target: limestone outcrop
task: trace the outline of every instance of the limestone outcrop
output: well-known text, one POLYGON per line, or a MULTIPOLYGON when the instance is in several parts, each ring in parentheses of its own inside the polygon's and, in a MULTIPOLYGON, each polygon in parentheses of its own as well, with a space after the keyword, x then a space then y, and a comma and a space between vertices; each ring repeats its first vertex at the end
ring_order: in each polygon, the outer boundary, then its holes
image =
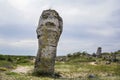
POLYGON ((100 57, 102 52, 102 48, 100 47, 99 46, 96 53, 97 57, 100 57))
POLYGON ((49 74, 53 74, 54 72, 55 59, 56 55, 57 47, 60 36, 62 32, 63 27, 63 23, 62 19, 56 11, 54 10, 48 9, 50 10, 45 10, 43 11, 41 16, 40 17, 38 27, 36 31, 37 32, 38 44, 38 50, 36 58, 35 63, 34 71, 37 72, 39 72, 40 74, 44 73, 42 74, 46 73, 49 74))

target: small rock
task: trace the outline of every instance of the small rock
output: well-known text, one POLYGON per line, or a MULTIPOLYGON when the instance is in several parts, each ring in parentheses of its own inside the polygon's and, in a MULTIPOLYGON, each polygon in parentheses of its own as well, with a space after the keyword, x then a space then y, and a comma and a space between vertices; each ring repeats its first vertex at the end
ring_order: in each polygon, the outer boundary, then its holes
POLYGON ((95 75, 93 74, 91 74, 87 77, 90 78, 95 78, 95 75))
POLYGON ((106 64, 111 64, 111 62, 110 61, 106 61, 106 64))

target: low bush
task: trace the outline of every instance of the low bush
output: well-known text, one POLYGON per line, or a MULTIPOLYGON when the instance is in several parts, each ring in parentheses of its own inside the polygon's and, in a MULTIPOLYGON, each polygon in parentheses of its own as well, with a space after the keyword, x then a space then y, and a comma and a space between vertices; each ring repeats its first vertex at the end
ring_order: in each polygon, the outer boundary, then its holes
POLYGON ((33 65, 33 63, 28 59, 21 59, 17 61, 16 64, 19 65, 33 65))
POLYGON ((115 72, 116 75, 120 76, 120 65, 119 63, 116 67, 115 72))
POLYGON ((12 72, 7 72, 4 74, 9 75, 18 75, 18 73, 12 72))
POLYGON ((2 67, 0 67, 0 71, 7 71, 7 69, 2 67))
POLYGON ((0 67, 2 67, 10 69, 14 68, 14 66, 11 62, 5 61, 0 61, 0 67))

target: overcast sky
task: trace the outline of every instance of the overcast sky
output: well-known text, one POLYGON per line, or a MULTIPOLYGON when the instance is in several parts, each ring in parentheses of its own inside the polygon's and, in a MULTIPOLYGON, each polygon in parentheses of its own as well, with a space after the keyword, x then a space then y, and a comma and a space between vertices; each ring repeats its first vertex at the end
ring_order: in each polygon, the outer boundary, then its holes
POLYGON ((66 54, 75 52, 80 51, 86 51, 90 53, 96 52, 97 48, 98 47, 102 47, 103 52, 111 52, 116 51, 120 49, 120 0, 0 0, 0 54, 22 55, 36 55, 37 51, 37 37, 36 30, 38 23, 39 18, 43 10, 50 9, 48 8, 54 9, 58 12, 63 19, 63 32, 60 39, 57 50, 57 55, 66 55, 66 54))

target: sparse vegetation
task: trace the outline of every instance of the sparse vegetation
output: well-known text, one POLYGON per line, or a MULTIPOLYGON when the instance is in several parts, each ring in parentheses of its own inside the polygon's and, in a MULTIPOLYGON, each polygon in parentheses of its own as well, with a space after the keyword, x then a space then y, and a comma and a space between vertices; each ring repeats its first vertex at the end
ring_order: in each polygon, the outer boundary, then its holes
POLYGON ((120 51, 115 51, 117 52, 107 53, 102 53, 102 56, 98 58, 94 55, 91 55, 85 52, 78 52, 71 54, 66 55, 68 56, 64 56, 58 57, 58 58, 55 65, 55 72, 58 73, 54 75, 56 76, 50 77, 45 76, 46 74, 40 76, 36 76, 32 71, 33 71, 34 61, 33 61, 35 57, 31 56, 14 56, 0 55, 0 80, 34 80, 120 80, 120 51), (23 67, 27 66, 27 68, 30 68, 31 72, 25 73, 18 73, 11 71, 14 70, 16 68, 18 67, 16 66, 23 66, 23 67), (31 67, 32 65, 32 69, 31 67), (117 57, 114 57, 115 56, 117 57), (115 59, 117 60, 114 60, 115 59), (107 63, 108 62, 110 63, 107 63))

